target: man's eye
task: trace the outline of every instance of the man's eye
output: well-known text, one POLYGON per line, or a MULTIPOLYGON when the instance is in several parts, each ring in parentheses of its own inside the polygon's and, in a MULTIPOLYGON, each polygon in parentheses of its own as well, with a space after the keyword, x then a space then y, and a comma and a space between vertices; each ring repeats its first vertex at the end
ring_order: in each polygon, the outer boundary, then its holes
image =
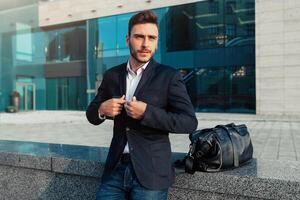
POLYGON ((150 36, 149 39, 151 40, 155 40, 157 38, 153 36, 150 36))

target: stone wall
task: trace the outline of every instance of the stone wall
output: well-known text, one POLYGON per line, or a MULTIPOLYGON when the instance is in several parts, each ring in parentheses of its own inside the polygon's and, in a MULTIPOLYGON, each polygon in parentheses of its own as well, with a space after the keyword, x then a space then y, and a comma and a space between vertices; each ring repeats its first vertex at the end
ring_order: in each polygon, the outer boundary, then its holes
POLYGON ((296 0, 278 0, 274 1, 268 0, 255 0, 256 24, 256 104, 257 102, 256 109, 257 114, 297 115, 300 113, 300 36, 300 1, 296 0))
MULTIPOLYGON (((75 159, 61 156, 31 155, 20 154, 16 152, 10 153, 1 151, 0 154, 0 199, 10 200, 21 199, 44 200, 48 199, 55 200, 63 199, 76 200, 90 200, 95 199, 96 192, 100 184, 100 180, 103 170, 103 162, 99 161, 75 159)), ((181 169, 176 169, 176 181, 170 190, 169 195, 169 199, 174 200, 183 199, 187 200, 196 199, 206 200, 215 199, 233 199, 237 200, 268 199, 288 199, 293 200, 300 199, 300 162, 259 161, 254 158, 250 163, 237 169, 216 173, 209 173, 197 172, 193 175, 187 174, 181 169)), ((183 153, 173 153, 173 160, 184 157, 183 153)), ((104 152, 103 156, 100 160, 105 159, 104 152)), ((98 148, 99 152, 102 148, 98 148)), ((79 146, 76 146, 77 151, 79 146)), ((93 152, 96 152, 94 147, 93 152)), ((105 152, 108 152, 106 147, 105 152)))

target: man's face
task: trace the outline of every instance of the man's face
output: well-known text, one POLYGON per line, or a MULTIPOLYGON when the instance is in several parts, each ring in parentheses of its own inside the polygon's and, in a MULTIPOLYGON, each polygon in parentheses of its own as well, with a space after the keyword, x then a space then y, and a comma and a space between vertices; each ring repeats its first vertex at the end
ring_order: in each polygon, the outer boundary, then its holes
POLYGON ((133 58, 138 62, 141 63, 145 63, 149 61, 153 56, 157 48, 158 38, 158 29, 156 25, 151 23, 147 23, 143 24, 140 24, 134 25, 129 36, 126 37, 126 41, 127 45, 130 49, 130 53, 133 58))

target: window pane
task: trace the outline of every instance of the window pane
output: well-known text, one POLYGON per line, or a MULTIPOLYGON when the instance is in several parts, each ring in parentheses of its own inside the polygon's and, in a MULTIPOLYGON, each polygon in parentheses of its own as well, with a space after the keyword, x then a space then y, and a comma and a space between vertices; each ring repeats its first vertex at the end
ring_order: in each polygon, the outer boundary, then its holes
POLYGON ((115 49, 117 44, 117 39, 116 35, 117 31, 117 17, 115 16, 111 17, 108 17, 102 18, 98 21, 99 25, 99 41, 101 49, 99 50, 102 50, 115 49))
POLYGON ((46 109, 49 110, 56 110, 57 108, 57 79, 47 79, 46 82, 46 109))
POLYGON ((254 66, 234 66, 236 67, 232 67, 229 69, 230 79, 230 87, 228 92, 229 100, 229 106, 230 110, 228 111, 239 112, 253 112, 255 109, 255 81, 254 66))
POLYGON ((226 31, 226 46, 228 47, 235 46, 254 45, 255 41, 254 37, 255 35, 255 31, 254 8, 254 0, 248 0, 247 2, 243 1, 237 1, 239 2, 231 1, 226 1, 227 11, 227 15, 223 16, 225 17, 226 31))
POLYGON ((195 103, 198 111, 220 111, 224 110, 226 101, 225 92, 224 69, 222 68, 215 67, 212 67, 208 68, 204 68, 197 70, 195 78, 195 81, 197 89, 197 98, 195 103))
POLYGON ((126 36, 128 33, 128 24, 129 20, 134 13, 130 14, 127 14, 118 16, 117 19, 117 47, 118 49, 127 48, 126 41, 126 36))
POLYGON ((167 51, 189 50, 220 47, 224 46, 225 37, 223 33, 224 31, 224 27, 223 14, 219 12, 219 8, 222 7, 222 1, 207 1, 189 4, 171 7, 167 14, 167 51))
POLYGON ((57 29, 46 32, 46 37, 48 41, 45 49, 47 57, 47 62, 67 62, 77 60, 86 60, 86 29, 84 24, 80 26, 70 27, 62 29, 57 29))

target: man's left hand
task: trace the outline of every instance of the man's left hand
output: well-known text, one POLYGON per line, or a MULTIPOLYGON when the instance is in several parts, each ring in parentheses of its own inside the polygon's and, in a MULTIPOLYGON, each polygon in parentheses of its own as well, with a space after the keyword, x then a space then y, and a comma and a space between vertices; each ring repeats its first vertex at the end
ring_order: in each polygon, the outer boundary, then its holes
POLYGON ((147 104, 141 101, 137 101, 136 98, 137 97, 133 97, 132 101, 126 102, 125 105, 125 109, 127 113, 127 115, 135 119, 142 119, 144 115, 147 105, 147 104))

